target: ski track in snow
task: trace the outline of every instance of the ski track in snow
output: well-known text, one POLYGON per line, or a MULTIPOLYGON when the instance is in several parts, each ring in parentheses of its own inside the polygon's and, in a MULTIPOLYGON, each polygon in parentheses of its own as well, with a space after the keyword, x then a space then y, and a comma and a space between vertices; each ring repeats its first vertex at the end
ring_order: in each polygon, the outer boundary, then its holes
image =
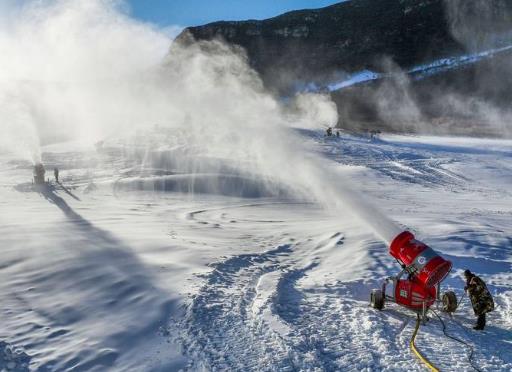
POLYGON ((463 175, 457 174, 444 167, 457 161, 449 154, 443 157, 428 151, 417 151, 397 152, 395 146, 378 141, 369 141, 365 138, 344 140, 341 147, 333 137, 333 141, 326 141, 324 145, 324 151, 339 163, 349 165, 364 166, 400 182, 419 184, 429 187, 446 187, 453 188, 462 186, 468 180, 463 175), (361 146, 361 142, 370 142, 365 146, 361 146))

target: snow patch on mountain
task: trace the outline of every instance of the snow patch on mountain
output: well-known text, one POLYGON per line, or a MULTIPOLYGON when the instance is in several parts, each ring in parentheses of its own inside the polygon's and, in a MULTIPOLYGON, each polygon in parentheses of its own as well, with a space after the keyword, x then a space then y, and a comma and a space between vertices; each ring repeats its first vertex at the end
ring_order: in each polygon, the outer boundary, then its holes
MULTIPOLYGON (((512 44, 507 46, 496 48, 474 53, 446 58, 442 58, 428 63, 416 66, 405 71, 412 78, 418 80, 443 72, 469 65, 508 51, 512 50, 512 44)), ((377 72, 365 69, 354 73, 340 80, 326 84, 308 83, 302 90, 309 92, 316 92, 327 91, 331 92, 340 90, 379 79, 394 77, 394 73, 389 73, 377 72)))

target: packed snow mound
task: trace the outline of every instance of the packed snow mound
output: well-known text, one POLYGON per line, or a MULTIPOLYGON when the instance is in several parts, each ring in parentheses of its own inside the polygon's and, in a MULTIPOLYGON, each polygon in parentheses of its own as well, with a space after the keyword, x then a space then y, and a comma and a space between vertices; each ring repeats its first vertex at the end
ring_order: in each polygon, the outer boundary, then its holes
POLYGON ((163 176, 143 177, 128 177, 117 180, 114 184, 114 190, 131 190, 162 191, 195 194, 210 194, 249 198, 276 197, 280 196, 284 197, 289 194, 283 186, 276 183, 262 181, 252 177, 233 174, 195 173, 193 174, 179 174, 163 176))
MULTIPOLYGON (((128 148, 115 142, 103 141, 100 146, 96 147, 97 156, 105 161, 117 162, 119 176, 112 184, 115 191, 128 191, 132 190, 170 192, 190 194, 207 194, 249 198, 272 197, 301 197, 284 184, 275 179, 272 175, 266 175, 253 170, 254 164, 236 159, 213 157, 204 155, 204 151, 196 146, 189 145, 169 146, 160 143, 155 149, 148 145, 149 139, 145 138, 138 147, 128 148)), ((180 141, 177 137, 174 141, 180 141)))

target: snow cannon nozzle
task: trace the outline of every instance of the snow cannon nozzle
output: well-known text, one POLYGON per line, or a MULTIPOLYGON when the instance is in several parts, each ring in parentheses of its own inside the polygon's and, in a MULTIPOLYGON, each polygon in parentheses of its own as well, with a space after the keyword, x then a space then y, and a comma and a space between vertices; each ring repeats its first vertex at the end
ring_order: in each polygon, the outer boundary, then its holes
POLYGON ((400 264, 404 266, 405 270, 412 276, 416 278, 419 282, 428 287, 433 287, 442 281, 448 274, 452 267, 452 263, 438 255, 433 249, 420 241, 416 240, 413 234, 408 231, 404 231, 394 238, 390 246, 389 252, 391 256, 397 259, 400 264))
POLYGON ((396 236, 391 243, 390 248, 390 254, 396 258, 398 259, 398 258, 394 256, 393 252, 397 252, 399 249, 410 241, 414 239, 415 239, 415 237, 411 232, 407 231, 403 231, 403 232, 396 236))

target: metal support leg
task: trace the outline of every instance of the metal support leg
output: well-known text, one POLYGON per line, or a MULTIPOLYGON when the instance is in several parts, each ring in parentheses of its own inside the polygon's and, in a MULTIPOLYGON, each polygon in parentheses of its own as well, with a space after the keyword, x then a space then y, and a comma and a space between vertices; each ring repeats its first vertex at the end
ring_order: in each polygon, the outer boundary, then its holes
POLYGON ((425 325, 427 320, 427 319, 426 315, 427 311, 426 301, 423 301, 422 304, 422 321, 423 325, 425 325))

